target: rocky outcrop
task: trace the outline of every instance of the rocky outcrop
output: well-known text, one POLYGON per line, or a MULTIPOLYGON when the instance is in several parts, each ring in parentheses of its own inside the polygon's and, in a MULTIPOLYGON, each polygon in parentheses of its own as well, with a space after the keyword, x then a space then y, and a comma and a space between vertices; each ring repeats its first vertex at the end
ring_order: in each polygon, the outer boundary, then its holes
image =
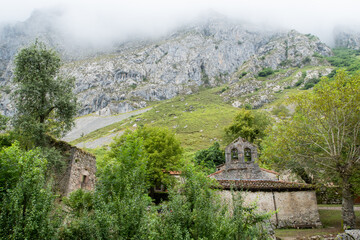
POLYGON ((335 46, 338 47, 353 49, 358 50, 360 49, 360 34, 359 32, 351 31, 338 31, 335 36, 335 46))
MULTIPOLYGON (((230 88, 234 88, 225 97, 235 98, 246 93, 262 88, 263 84, 254 77, 265 68, 270 68, 274 70, 306 66, 328 65, 322 56, 327 56, 331 54, 331 50, 316 37, 311 35, 304 35, 294 31, 277 31, 259 28, 255 26, 243 23, 235 22, 220 16, 216 16, 181 29, 166 37, 149 42, 129 42, 113 48, 108 54, 99 54, 95 57, 89 58, 82 57, 74 51, 74 58, 78 57, 79 61, 69 61, 62 69, 62 74, 76 77, 76 87, 75 91, 82 105, 78 114, 82 115, 98 111, 112 114, 129 111, 146 106, 147 102, 168 99, 180 94, 190 94, 197 91, 200 86, 215 86, 230 82, 230 88), (250 73, 240 81, 238 76, 244 72, 250 73)), ((6 102, 8 95, 4 93, 1 108, 3 112, 11 110, 10 102, 6 102)), ((9 85, 10 69, 8 64, 8 70, 0 85, 9 85)), ((264 92, 257 105, 269 101, 270 97, 264 92)), ((14 52, 7 54, 13 56, 14 52)))

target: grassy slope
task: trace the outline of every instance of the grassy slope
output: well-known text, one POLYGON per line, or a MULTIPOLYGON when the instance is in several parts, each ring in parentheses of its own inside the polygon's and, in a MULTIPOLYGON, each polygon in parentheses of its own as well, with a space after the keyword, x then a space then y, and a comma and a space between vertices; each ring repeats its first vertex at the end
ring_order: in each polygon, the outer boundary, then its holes
POLYGON ((238 110, 229 104, 224 102, 221 96, 218 95, 223 87, 216 87, 218 88, 206 89, 195 94, 183 96, 179 96, 167 101, 163 101, 153 106, 153 109, 145 113, 97 130, 83 137, 72 142, 73 145, 83 141, 93 140, 106 135, 129 128, 132 129, 135 123, 137 126, 144 125, 168 127, 173 130, 187 152, 193 152, 210 146, 214 140, 222 142, 225 126, 229 125, 238 110))

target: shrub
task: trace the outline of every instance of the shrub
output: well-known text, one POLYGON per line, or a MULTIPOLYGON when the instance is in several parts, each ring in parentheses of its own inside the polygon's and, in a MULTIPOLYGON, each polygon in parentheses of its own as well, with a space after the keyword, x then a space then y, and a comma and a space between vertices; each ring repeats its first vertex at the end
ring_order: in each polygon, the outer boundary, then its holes
POLYGON ((302 89, 302 90, 306 90, 311 88, 315 86, 315 85, 321 80, 317 78, 313 78, 308 81, 307 82, 302 89))
POLYGON ((201 150, 195 153, 195 157, 194 158, 196 163, 206 168, 209 172, 213 172, 216 168, 216 166, 221 164, 225 162, 225 156, 224 152, 220 149, 220 144, 216 141, 214 144, 207 149, 201 150))
POLYGON ((273 69, 269 68, 265 68, 257 74, 259 75, 257 76, 261 77, 265 77, 270 75, 274 73, 273 69))
POLYGON ((242 72, 239 77, 239 79, 243 78, 246 74, 247 76, 247 72, 242 72))

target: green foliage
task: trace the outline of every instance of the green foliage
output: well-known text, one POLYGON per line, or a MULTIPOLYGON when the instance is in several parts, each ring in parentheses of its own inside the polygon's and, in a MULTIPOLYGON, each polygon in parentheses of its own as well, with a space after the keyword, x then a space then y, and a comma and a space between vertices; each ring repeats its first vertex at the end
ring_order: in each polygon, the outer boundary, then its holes
POLYGON ((74 193, 69 199, 69 206, 78 213, 73 218, 73 220, 63 226, 61 233, 64 239, 143 239, 143 229, 148 228, 146 227, 149 211, 146 210, 151 204, 151 200, 148 196, 148 187, 146 175, 146 168, 148 159, 143 148, 142 139, 130 134, 127 134, 121 145, 117 146, 116 151, 112 151, 111 158, 101 171, 99 176, 96 190, 93 197, 89 194, 81 192, 74 193))
POLYGON ((157 239, 225 239, 267 239, 266 233, 260 231, 257 224, 262 223, 269 215, 258 214, 254 206, 244 207, 240 194, 233 193, 233 198, 228 204, 224 204, 216 190, 212 189, 213 183, 204 174, 195 172, 192 168, 188 167, 183 174, 183 183, 178 185, 170 191, 170 201, 162 206, 160 227, 158 226, 159 235, 157 239))
POLYGON ((8 131, 4 133, 0 133, 0 149, 4 147, 8 147, 12 145, 15 140, 14 132, 12 131, 8 131))
POLYGON ((116 156, 118 151, 119 147, 125 143, 129 140, 137 139, 141 139, 143 140, 142 144, 145 152, 148 159, 146 176, 147 176, 149 181, 154 185, 168 181, 168 174, 163 171, 176 170, 180 167, 181 162, 180 161, 183 151, 181 147, 180 143, 172 132, 165 128, 144 126, 140 128, 133 132, 128 131, 119 138, 115 140, 111 146, 111 151, 110 156, 116 156))
POLYGON ((27 48, 22 49, 18 54, 15 59, 14 83, 17 84, 17 88, 13 94, 16 109, 16 113, 14 117, 14 127, 22 138, 23 144, 30 145, 34 142, 36 146, 44 144, 46 134, 58 136, 70 130, 73 125, 74 119, 76 112, 76 98, 72 91, 74 84, 74 78, 65 79, 58 74, 60 66, 60 58, 53 50, 49 50, 41 43, 36 43, 27 48))
POLYGON ((232 124, 225 129, 228 139, 231 140, 241 137, 251 142, 255 143, 259 143, 265 136, 265 130, 271 123, 270 117, 266 113, 257 111, 253 111, 244 109, 240 109, 240 110, 233 120, 232 124))
POLYGON ((244 108, 247 110, 251 110, 253 108, 251 104, 247 103, 244 105, 244 108))
POLYGON ((308 80, 302 89, 302 90, 306 90, 312 88, 319 82, 320 82, 320 79, 318 78, 313 78, 309 80, 308 80))
POLYGON ((9 120, 9 118, 0 114, 0 132, 5 130, 8 122, 9 120))
POLYGON ((290 115, 290 111, 289 110, 285 105, 281 104, 276 104, 271 111, 272 114, 275 115, 280 118, 284 118, 289 116, 290 115))
POLYGON ((360 70, 360 52, 359 50, 355 50, 344 48, 334 48, 333 51, 334 55, 330 57, 327 57, 327 61, 333 66, 337 67, 338 68, 344 68, 352 74, 359 70, 360 70))
POLYGON ((247 72, 242 72, 239 77, 239 79, 243 78, 246 74, 247 76, 247 72))
POLYGON ((273 69, 269 68, 265 68, 257 74, 259 75, 257 76, 262 77, 266 77, 274 73, 273 69))
POLYGON ((304 79, 300 79, 295 83, 295 87, 297 87, 301 85, 304 81, 304 79))
POLYGON ((80 217, 83 213, 87 211, 88 212, 92 210, 93 208, 93 194, 92 192, 88 192, 81 189, 79 189, 71 193, 69 197, 64 197, 63 200, 64 204, 71 209, 71 213, 78 217, 80 217))
POLYGON ((33 150, 26 152, 20 149, 16 142, 13 146, 1 150, 0 155, 0 163, 1 179, 0 232, 1 236, 7 236, 8 239, 53 239, 56 228, 59 223, 54 216, 54 197, 45 181, 46 160, 39 156, 39 150, 33 150))
POLYGON ((297 87, 301 85, 301 83, 302 85, 305 79, 307 74, 306 71, 302 71, 302 74, 298 81, 295 83, 295 87, 297 87))
POLYGON ((220 144, 216 141, 214 144, 207 149, 201 150, 195 153, 195 155, 194 159, 197 164, 207 168, 209 173, 214 171, 215 170, 217 165, 223 164, 225 161, 225 156, 224 151, 220 150, 220 144))
MULTIPOLYGON (((296 172, 300 168, 304 175, 312 176, 319 182, 325 183, 330 182, 337 184, 341 187, 344 204, 344 206, 350 206, 348 202, 352 197, 352 193, 357 189, 354 185, 360 184, 354 181, 354 177, 359 169, 359 160, 358 153, 360 150, 360 110, 359 106, 360 98, 360 75, 348 76, 345 71, 338 71, 333 82, 324 77, 321 82, 316 85, 314 91, 306 92, 297 96, 292 99, 292 103, 296 105, 296 112, 290 120, 284 120, 279 122, 270 132, 267 138, 263 143, 264 147, 263 158, 266 162, 282 168, 289 168, 296 172)), ((344 218, 344 224, 348 226, 352 226, 352 217, 344 218)), ((352 214, 353 209, 347 208, 342 214, 352 214)))
POLYGON ((60 228, 57 234, 57 238, 63 240, 85 240, 106 239, 111 239, 112 236, 107 236, 103 235, 101 236, 99 232, 98 226, 96 221, 96 217, 92 214, 88 213, 84 213, 79 217, 73 217, 71 218, 71 222, 69 222, 60 228))

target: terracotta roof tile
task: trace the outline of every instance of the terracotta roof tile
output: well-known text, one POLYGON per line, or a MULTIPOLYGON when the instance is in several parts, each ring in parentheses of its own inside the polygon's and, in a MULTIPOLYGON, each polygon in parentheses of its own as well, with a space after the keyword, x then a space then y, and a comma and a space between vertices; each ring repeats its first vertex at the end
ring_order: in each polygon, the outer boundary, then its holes
POLYGON ((290 191, 309 190, 313 190, 315 186, 311 185, 302 183, 288 182, 284 181, 266 180, 260 180, 256 179, 252 180, 218 180, 219 183, 222 189, 229 189, 233 188, 234 190, 267 191, 275 190, 276 191, 290 191))
POLYGON ((207 176, 210 177, 216 175, 224 171, 225 170, 221 170, 217 171, 207 176))

